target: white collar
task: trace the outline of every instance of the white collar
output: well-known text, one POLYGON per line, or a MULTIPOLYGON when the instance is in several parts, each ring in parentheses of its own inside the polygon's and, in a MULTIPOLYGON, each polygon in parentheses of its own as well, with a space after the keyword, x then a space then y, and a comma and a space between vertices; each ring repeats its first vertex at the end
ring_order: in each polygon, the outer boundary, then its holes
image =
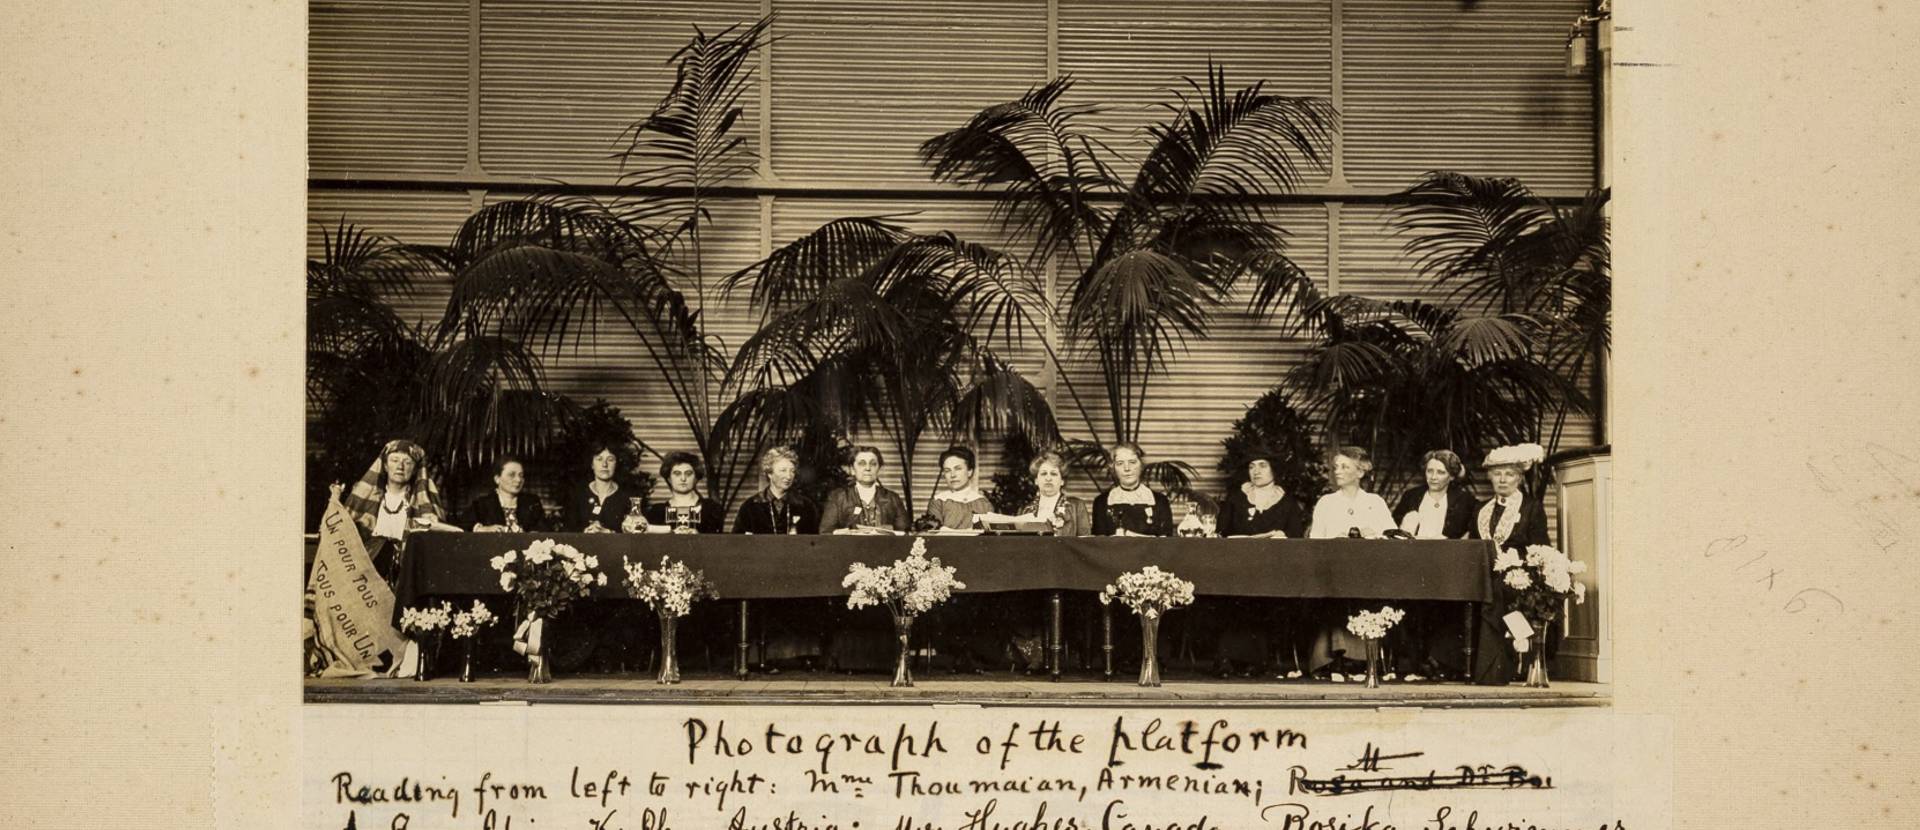
POLYGON ((1142 483, 1132 489, 1128 490, 1116 485, 1107 492, 1107 503, 1111 505, 1122 504, 1150 506, 1156 504, 1155 493, 1149 487, 1142 483))
POLYGON ((945 490, 934 493, 933 499, 937 501, 950 501, 964 504, 968 504, 984 498, 975 483, 960 491, 945 490))
POLYGON ((872 502, 876 496, 880 486, 877 481, 871 485, 863 485, 855 482, 856 495, 861 502, 872 502))

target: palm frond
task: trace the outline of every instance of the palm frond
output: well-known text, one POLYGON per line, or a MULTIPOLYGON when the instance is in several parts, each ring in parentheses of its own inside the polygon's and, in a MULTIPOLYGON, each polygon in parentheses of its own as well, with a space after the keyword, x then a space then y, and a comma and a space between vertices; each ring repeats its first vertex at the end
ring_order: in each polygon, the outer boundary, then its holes
POLYGON ((1063 104, 1061 100, 1075 82, 1069 75, 1029 89, 1019 99, 982 109, 963 126, 926 140, 918 147, 921 160, 931 166, 933 180, 998 190, 992 219, 1011 236, 1033 241, 1026 261, 1034 267, 1061 253, 1076 252, 1076 246, 1099 234, 1108 214, 1089 197, 1123 187, 1094 151, 1100 144, 1076 123, 1099 110, 1096 106, 1063 104))
POLYGON ((908 235, 905 229, 888 221, 886 217, 851 217, 834 220, 777 249, 767 257, 726 277, 720 286, 728 296, 744 285, 751 285, 750 301, 766 319, 811 296, 835 280, 863 273, 894 250, 908 235))
POLYGON ((613 155, 620 162, 619 182, 643 192, 619 201, 614 210, 624 221, 661 230, 663 252, 677 247, 683 239, 696 238, 699 227, 711 220, 702 191, 753 175, 758 159, 743 136, 733 133, 745 111, 740 100, 755 82, 753 55, 763 46, 772 17, 765 17, 754 23, 734 26, 710 36, 696 27, 693 39, 666 60, 675 67, 675 82, 648 116, 630 125, 620 138, 626 146, 613 155))
POLYGON ((1264 90, 1264 81, 1233 91, 1226 82, 1225 69, 1210 62, 1204 84, 1191 78, 1184 79, 1188 90, 1175 104, 1165 105, 1170 119, 1147 128, 1154 145, 1143 163, 1131 190, 1143 202, 1184 201, 1197 197, 1225 197, 1219 204, 1257 216, 1257 203, 1242 198, 1251 195, 1298 190, 1307 170, 1323 169, 1337 116, 1325 99, 1274 95, 1264 90))

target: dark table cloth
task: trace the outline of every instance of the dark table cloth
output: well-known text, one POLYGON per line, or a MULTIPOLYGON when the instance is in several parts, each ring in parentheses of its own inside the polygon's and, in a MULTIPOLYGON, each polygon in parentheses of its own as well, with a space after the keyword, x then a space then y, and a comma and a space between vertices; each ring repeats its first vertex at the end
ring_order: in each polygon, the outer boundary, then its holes
MULTIPOLYGON (((1485 602, 1492 598, 1492 543, 1480 540, 1307 540, 980 536, 976 537, 927 537, 928 554, 955 568, 968 593, 1055 589, 1097 591, 1121 573, 1155 564, 1193 582, 1198 595, 1485 602)), ((499 575, 488 563, 492 557, 549 537, 596 557, 610 584, 595 591, 600 598, 626 597, 622 556, 656 567, 663 555, 704 571, 724 599, 844 595, 841 582, 851 562, 882 566, 907 555, 912 540, 899 537, 837 536, 425 533, 410 536, 404 573, 396 590, 403 606, 424 595, 500 594, 499 575)))

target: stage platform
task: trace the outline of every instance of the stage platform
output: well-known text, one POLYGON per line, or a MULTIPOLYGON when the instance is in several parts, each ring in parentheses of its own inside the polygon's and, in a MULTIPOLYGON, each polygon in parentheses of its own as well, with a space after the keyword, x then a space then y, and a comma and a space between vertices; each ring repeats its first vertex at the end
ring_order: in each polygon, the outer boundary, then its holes
POLYGON ((561 676, 552 684, 530 685, 520 676, 497 675, 462 684, 453 676, 421 682, 409 679, 305 679, 305 700, 310 703, 399 704, 513 704, 536 703, 595 704, 838 705, 1119 706, 1366 708, 1495 708, 1601 706, 1611 705, 1611 685, 1557 680, 1547 689, 1422 682, 1386 682, 1371 691, 1358 682, 1224 680, 1211 678, 1169 679, 1162 687, 1142 688, 1128 678, 1102 682, 1097 677, 1050 682, 1045 676, 939 675, 917 679, 914 688, 890 688, 887 676, 817 673, 755 676, 744 681, 718 675, 687 676, 679 685, 658 685, 648 676, 634 674, 561 676))

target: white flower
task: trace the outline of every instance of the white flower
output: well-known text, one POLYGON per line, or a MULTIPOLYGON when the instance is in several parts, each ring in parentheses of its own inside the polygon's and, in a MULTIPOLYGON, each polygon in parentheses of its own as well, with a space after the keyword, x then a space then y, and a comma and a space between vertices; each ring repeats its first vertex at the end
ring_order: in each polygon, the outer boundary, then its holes
POLYGON ((1543 573, 1543 580, 1549 589, 1557 593, 1564 594, 1571 591, 1572 579, 1565 571, 1548 570, 1543 573))
POLYGON ((1572 591, 1576 604, 1582 604, 1585 600, 1587 591, 1585 583, 1576 581, 1572 585, 1572 591))
POLYGON ((1532 579, 1524 569, 1514 569, 1506 572, 1503 579, 1506 585, 1516 590, 1524 590, 1532 586, 1532 579))
POLYGON ((502 591, 512 591, 515 575, 511 572, 506 572, 501 574, 500 584, 502 591))
POLYGON ((536 547, 528 551, 527 556, 528 563, 536 565, 543 564, 552 559, 552 554, 550 550, 544 550, 536 547))
POLYGON ((1522 567, 1522 561, 1518 553, 1509 548, 1503 548, 1498 553, 1493 565, 1494 571, 1502 571, 1514 568, 1522 567))
POLYGON ((507 564, 512 564, 516 562, 518 558, 518 553, 514 551, 509 551, 502 555, 502 557, 507 564))
POLYGON ((504 556, 494 556, 489 561, 492 568, 497 571, 504 571, 507 563, 504 556))
POLYGON ((596 556, 589 555, 585 557, 585 566, 589 569, 596 569, 600 566, 596 556))
POLYGON ((1589 566, 1585 562, 1574 560, 1569 560, 1567 566, 1568 573, 1579 574, 1587 572, 1589 566))
POLYGON ((1541 546, 1530 546, 1527 551, 1526 558, 1526 564, 1535 567, 1543 567, 1547 560, 1541 546))
POLYGON ((607 583, 607 576, 603 574, 596 575, 597 584, 604 587, 607 583))

